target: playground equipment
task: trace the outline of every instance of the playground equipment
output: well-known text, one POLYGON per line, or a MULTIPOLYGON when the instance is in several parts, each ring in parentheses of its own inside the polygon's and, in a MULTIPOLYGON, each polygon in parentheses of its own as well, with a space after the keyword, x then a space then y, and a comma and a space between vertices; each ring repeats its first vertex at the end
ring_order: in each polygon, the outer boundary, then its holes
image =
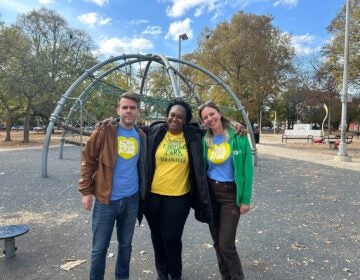
POLYGON ((4 226, 0 227, 0 240, 3 239, 4 241, 4 250, 3 250, 6 259, 11 258, 15 256, 15 251, 18 249, 15 245, 15 237, 17 237, 26 233, 29 231, 29 227, 26 225, 7 225, 9 226, 4 226))
POLYGON ((154 119, 164 118, 163 111, 170 99, 175 97, 185 99, 192 106, 195 112, 200 104, 210 99, 226 101, 226 105, 220 103, 220 107, 224 113, 240 119, 240 113, 248 131, 255 166, 257 162, 255 142, 252 127, 245 110, 240 101, 224 81, 209 71, 191 62, 168 57, 158 54, 143 55, 139 54, 130 54, 113 57, 92 67, 84 72, 68 89, 62 96, 50 118, 43 147, 42 160, 42 178, 48 177, 47 171, 48 151, 52 133, 56 125, 62 127, 62 132, 59 153, 59 158, 63 157, 65 143, 84 145, 87 137, 97 122, 103 118, 105 114, 99 114, 100 108, 107 108, 107 117, 115 115, 115 105, 119 96, 126 91, 132 91, 139 94, 140 100, 142 101, 141 110, 144 115, 140 120, 143 124, 154 119), (162 87, 157 86, 158 92, 154 91, 154 84, 163 82, 162 87), (201 75, 202 79, 197 79, 201 75))

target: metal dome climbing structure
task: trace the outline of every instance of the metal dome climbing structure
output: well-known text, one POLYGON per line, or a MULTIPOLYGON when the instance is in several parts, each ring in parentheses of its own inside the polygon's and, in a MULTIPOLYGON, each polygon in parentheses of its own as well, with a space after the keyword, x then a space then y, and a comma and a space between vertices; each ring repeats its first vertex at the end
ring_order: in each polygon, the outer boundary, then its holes
POLYGON ((162 112, 170 99, 175 97, 185 99, 196 110, 201 103, 211 99, 217 102, 225 115, 233 119, 242 118, 248 130, 254 162, 256 166, 256 147, 252 127, 245 110, 240 101, 227 84, 215 74, 192 62, 168 57, 158 54, 143 55, 139 54, 129 54, 110 58, 85 71, 67 90, 60 98, 54 111, 50 117, 43 146, 42 161, 42 178, 49 176, 47 172, 48 152, 52 133, 56 125, 62 128, 59 153, 59 158, 63 157, 65 143, 84 145, 84 138, 89 136, 90 132, 98 121, 105 117, 113 116, 117 109, 111 110, 117 103, 118 96, 127 91, 132 91, 139 94, 141 102, 141 122, 149 122, 154 118, 165 117, 162 112))

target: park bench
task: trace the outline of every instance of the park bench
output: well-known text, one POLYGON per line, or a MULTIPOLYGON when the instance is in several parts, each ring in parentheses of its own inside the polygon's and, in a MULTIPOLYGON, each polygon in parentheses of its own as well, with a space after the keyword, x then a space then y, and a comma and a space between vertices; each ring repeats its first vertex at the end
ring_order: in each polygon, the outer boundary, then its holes
POLYGON ((0 227, 0 240, 4 238, 4 248, 3 253, 5 254, 5 258, 10 258, 15 256, 15 252, 17 249, 15 246, 15 237, 17 237, 26 233, 29 231, 29 227, 25 225, 7 225, 9 226, 4 226, 0 227))
MULTIPOLYGON (((341 136, 339 135, 327 135, 323 136, 323 143, 325 143, 329 144, 329 148, 331 148, 336 149, 338 146, 340 142, 341 136)), ((353 137, 353 135, 346 135, 345 140, 347 144, 348 144, 352 143, 353 137)))
POLYGON ((357 140, 358 139, 360 135, 360 131, 353 131, 352 134, 353 138, 355 136, 357 136, 357 140))
POLYGON ((307 142, 308 144, 310 139, 312 143, 313 141, 313 135, 284 135, 286 134, 282 135, 282 143, 284 143, 284 139, 286 144, 287 142, 287 140, 290 139, 302 139, 307 140, 307 142))

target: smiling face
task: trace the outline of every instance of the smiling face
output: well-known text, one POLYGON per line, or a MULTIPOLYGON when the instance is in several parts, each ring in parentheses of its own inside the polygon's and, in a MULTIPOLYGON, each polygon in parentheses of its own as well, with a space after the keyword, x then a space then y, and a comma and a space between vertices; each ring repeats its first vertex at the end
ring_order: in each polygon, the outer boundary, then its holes
POLYGON ((182 106, 178 105, 173 105, 175 106, 172 106, 169 112, 167 119, 168 128, 170 133, 175 134, 181 133, 185 124, 186 120, 186 112, 184 108, 182 106))
POLYGON ((204 124, 212 130, 213 132, 218 130, 220 129, 222 130, 223 129, 221 119, 221 114, 215 108, 211 107, 205 107, 201 112, 201 118, 204 124))

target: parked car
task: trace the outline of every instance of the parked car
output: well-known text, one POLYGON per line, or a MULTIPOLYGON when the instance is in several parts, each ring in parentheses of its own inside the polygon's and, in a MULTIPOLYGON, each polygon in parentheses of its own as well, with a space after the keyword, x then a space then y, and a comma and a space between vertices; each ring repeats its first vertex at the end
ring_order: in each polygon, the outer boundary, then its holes
POLYGON ((24 130, 24 126, 20 125, 21 126, 13 126, 12 125, 11 130, 24 130))
POLYGON ((33 131, 37 131, 35 132, 41 131, 45 128, 41 126, 35 126, 37 127, 33 127, 33 131))

